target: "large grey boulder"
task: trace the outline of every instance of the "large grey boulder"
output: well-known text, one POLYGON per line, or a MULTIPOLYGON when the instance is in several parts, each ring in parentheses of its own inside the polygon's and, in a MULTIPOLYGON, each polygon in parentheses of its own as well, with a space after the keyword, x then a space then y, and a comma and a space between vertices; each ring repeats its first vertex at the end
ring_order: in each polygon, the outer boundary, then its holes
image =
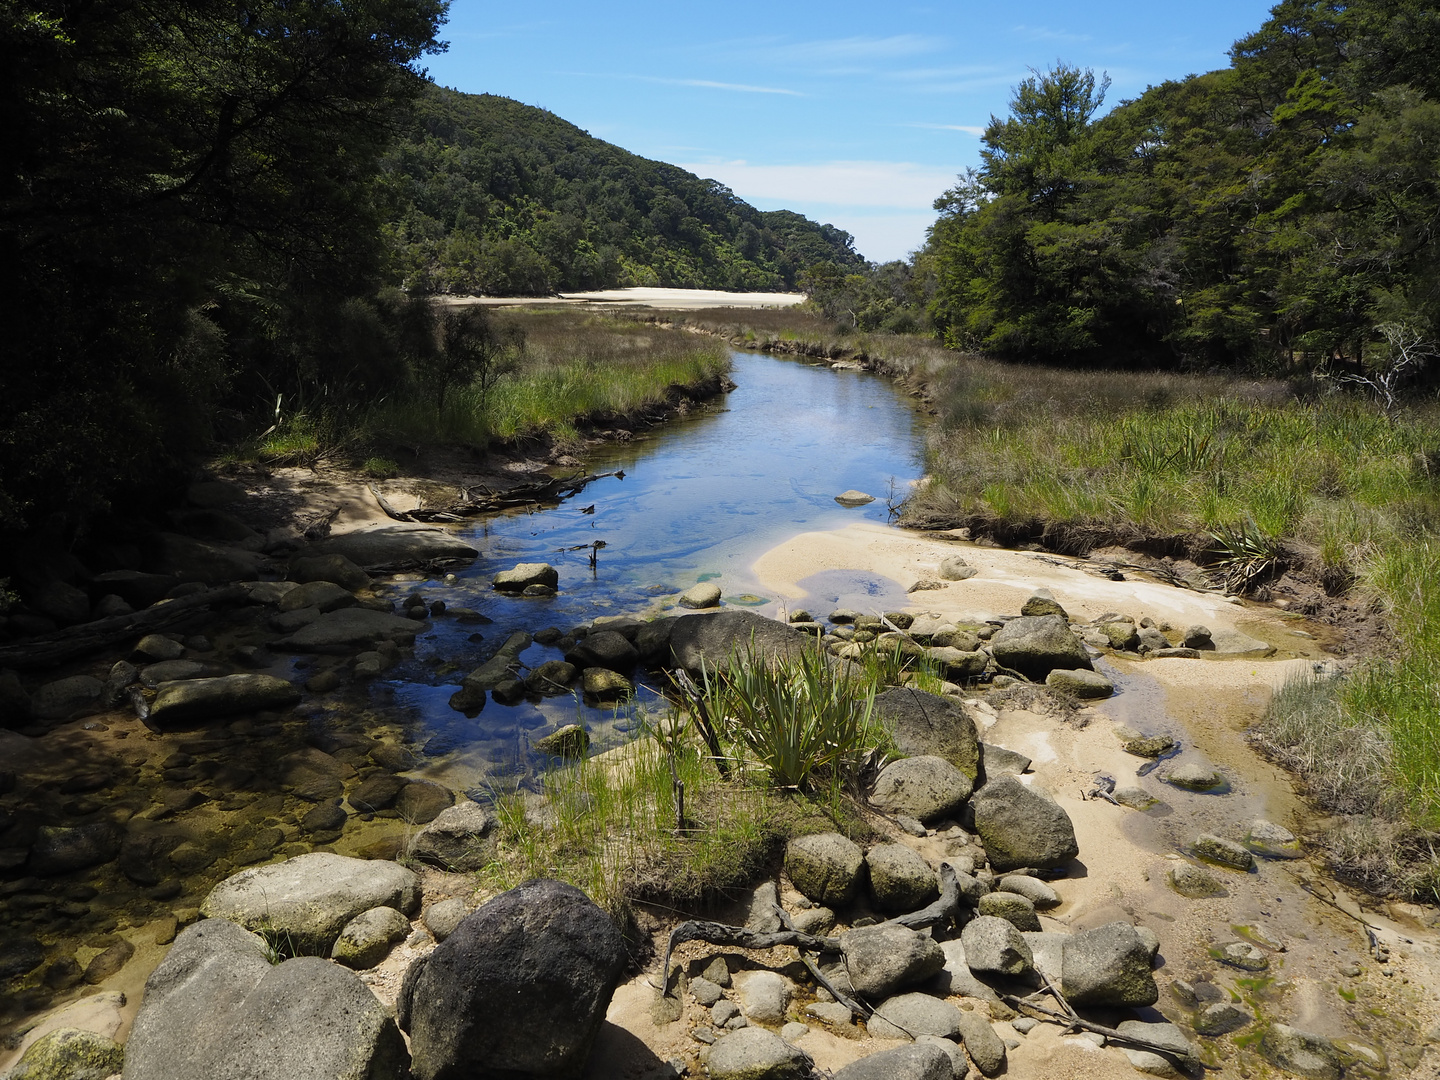
POLYGON ((367 650, 387 641, 399 646, 411 646, 419 629, 415 621, 404 617, 363 607, 348 607, 323 614, 288 635, 273 642, 271 646, 282 651, 336 655, 348 655, 367 650))
POLYGON ((874 1037, 896 1039, 913 1039, 926 1034, 951 1039, 959 1038, 959 1010, 947 1002, 925 993, 912 992, 891 997, 878 1006, 873 1015, 867 1022, 867 1029, 874 1037))
POLYGON ((53 681, 40 686, 30 698, 30 711, 37 719, 64 720, 76 712, 99 704, 105 686, 97 678, 85 675, 76 675, 53 681))
POLYGON ((334 535, 323 541, 313 544, 303 554, 307 556, 334 554, 342 555, 358 566, 369 569, 386 566, 426 563, 438 559, 472 560, 478 556, 478 550, 456 536, 441 529, 422 525, 397 524, 364 529, 334 535))
POLYGON ((553 589, 558 587, 558 573, 553 566, 543 563, 520 563, 511 569, 495 574, 492 579, 492 587, 498 592, 517 593, 532 585, 538 585, 553 589))
POLYGON ((119 830, 109 823, 97 822, 75 826, 39 826, 26 869, 38 876, 58 875, 107 863, 115 859, 120 854, 123 838, 119 830))
POLYGON ((623 634, 613 630, 600 630, 589 634, 566 652, 566 660, 580 668, 598 667, 616 671, 625 671, 633 667, 639 660, 639 652, 623 634))
POLYGON ((166 730, 256 711, 286 709, 301 699, 301 691, 287 680, 264 674, 235 674, 225 676, 165 682, 158 685, 156 697, 150 708, 149 725, 166 730))
POLYGON ((30 1045, 6 1075, 6 1080, 105 1080, 122 1069, 125 1052, 110 1038, 97 1032, 73 1028, 58 1028, 43 1035, 30 1045))
POLYGON ((1068 1001, 1075 1005, 1151 1006, 1159 999, 1159 990, 1152 973, 1153 953, 1148 944, 1130 923, 1119 921, 1073 934, 1064 944, 1061 990, 1068 1001))
POLYGON ((874 1000, 888 998, 900 989, 917 984, 938 974, 944 966, 945 958, 940 946, 931 938, 901 926, 883 925, 847 930, 840 938, 842 952, 853 989, 862 996, 874 1000))
POLYGON ((1078 856, 1079 851, 1072 822, 1068 814, 1043 787, 1023 784, 1015 775, 1005 775, 989 780, 971 799, 976 829, 982 839, 991 868, 998 873, 1021 868, 1049 868, 1061 866, 1078 856))
POLYGON ((420 896, 419 878, 413 872, 393 862, 357 859, 326 852, 312 852, 282 862, 247 869, 217 884, 201 905, 201 913, 208 918, 227 919, 245 928, 273 934, 291 953, 327 956, 343 927, 358 914, 374 907, 390 907, 409 915, 417 912, 420 896))
POLYGON ((887 813, 914 817, 923 822, 930 822, 956 813, 970 795, 973 786, 970 778, 944 758, 928 755, 898 759, 885 766, 877 777, 870 798, 872 805, 887 813))
POLYGON ((707 1064, 710 1080, 807 1080, 812 1074, 813 1062, 804 1051, 787 1043, 776 1034, 760 1027, 746 1027, 725 1035, 716 1042, 710 1052, 707 1064))
POLYGON ((1019 975, 1033 966, 1033 955, 1021 933, 1011 922, 995 916, 979 915, 965 925, 961 937, 965 960, 972 971, 1011 976, 1019 975))
POLYGON ((915 911, 938 897, 937 875, 919 854, 903 844, 890 843, 873 846, 866 855, 872 893, 878 905, 884 910, 901 913, 915 911))
POLYGON ((497 822, 495 815, 480 804, 467 800, 442 811, 416 835, 411 844, 410 854, 423 861, 454 872, 471 872, 479 869, 493 859, 496 846, 494 832, 497 822))
POLYGON ((291 561, 287 576, 290 581, 302 584, 321 581, 332 583, 353 592, 370 587, 370 576, 361 567, 343 555, 333 553, 326 555, 299 555, 291 561))
POLYGON ((1016 671, 1035 681, 1041 681, 1054 669, 1090 669, 1092 665, 1083 643, 1070 629, 1067 621, 1056 614, 1037 616, 1023 616, 1008 621, 991 639, 991 649, 998 664, 1016 671))
POLYGON ((847 1065, 834 1074, 834 1080, 951 1080, 959 1074, 955 1072, 951 1056, 938 1046, 925 1043, 917 1043, 871 1054, 847 1065))
POLYGON ((699 672, 702 665, 712 671, 727 670, 733 657, 745 657, 752 649, 757 656, 765 658, 797 658, 804 649, 813 647, 809 635, 786 624, 742 609, 702 615, 691 615, 675 619, 670 633, 670 650, 675 663, 689 671, 699 672))
POLYGON ((861 880, 864 856, 859 846, 840 834, 831 832, 798 837, 788 842, 784 862, 785 870, 795 888, 808 899, 817 903, 834 906, 847 904, 854 899, 861 880))
POLYGON ((932 984, 934 991, 943 996, 968 997, 983 1001, 999 1010, 1007 1008, 1001 1000, 995 990, 975 976, 970 969, 962 941, 958 939, 952 939, 941 944, 945 965, 932 984))
POLYGON ((1097 672, 1081 669, 1056 669, 1049 672, 1044 681, 1047 687, 1081 698, 1108 698, 1114 691, 1114 685, 1109 679, 1097 672))
POLYGON ((900 753, 912 757, 928 755, 943 758, 973 781, 979 772, 980 754, 977 732, 972 718, 958 701, 919 690, 901 687, 888 690, 875 697, 872 716, 889 730, 900 753))
POLYGON ((414 1080, 446 1080, 463 1077, 574 1077, 583 1071, 626 960, 623 939, 611 919, 575 887, 551 880, 534 880, 495 898, 467 917, 433 952, 407 970, 397 1005, 401 1026, 410 1034, 414 1080))
POLYGON ((272 966, 263 939, 225 920, 209 919, 185 929, 147 981, 141 1006, 125 1049, 123 1080, 175 1080, 178 1076, 218 1080, 397 1080, 403 1073, 406 1055, 403 1040, 387 1010, 353 972, 318 957, 304 956, 272 966))

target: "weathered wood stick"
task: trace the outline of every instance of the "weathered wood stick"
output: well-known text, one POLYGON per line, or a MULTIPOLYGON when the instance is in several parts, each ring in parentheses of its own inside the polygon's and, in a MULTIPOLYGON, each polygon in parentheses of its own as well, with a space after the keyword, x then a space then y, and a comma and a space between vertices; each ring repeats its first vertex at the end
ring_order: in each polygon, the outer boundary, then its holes
MULTIPOLYGON (((802 962, 815 980, 830 993, 835 1000, 849 1009, 853 1017, 866 1019, 873 1014, 873 1009, 864 1003, 850 997, 836 987, 821 970, 811 955, 804 950, 798 950, 802 962)), ((775 909, 784 926, 791 931, 796 929, 790 915, 777 905, 775 909)))
POLYGON ((369 490, 383 512, 392 519, 404 522, 413 522, 417 519, 410 514, 396 510, 383 496, 376 485, 372 483, 368 485, 369 490))
POLYGON ((115 616, 75 626, 19 644, 0 647, 0 666, 24 669, 51 666, 118 643, 139 633, 148 633, 175 624, 210 606, 242 599, 246 593, 241 585, 226 585, 153 605, 133 614, 115 616))
POLYGON ((942 863, 939 873, 939 879, 941 894, 940 898, 921 910, 888 920, 883 925, 898 925, 914 930, 932 926, 952 918, 958 912, 960 905, 960 896, 957 876, 953 867, 948 863, 942 863))
POLYGON ((713 922, 693 920, 679 925, 671 932, 662 966, 662 994, 669 994, 670 960, 676 945, 689 941, 703 941, 710 944, 750 949, 764 949, 787 946, 816 951, 839 951, 839 939, 805 934, 793 930, 765 933, 713 922))
POLYGON ((1208 1064, 1190 1056, 1177 1054, 1173 1049, 1122 1033, 1115 1029, 1085 1020, 1073 1014, 1065 1015, 1012 995, 1000 994, 1001 999, 1018 1010, 1027 1010, 1040 1014, 1036 1019, 1046 1019, 1062 1023, 1066 1028, 1078 1028, 1103 1035, 1109 1040, 1114 1040, 1156 1053, 1184 1065, 1195 1063, 1208 1070, 1217 1071, 1221 1067, 1208 1064))

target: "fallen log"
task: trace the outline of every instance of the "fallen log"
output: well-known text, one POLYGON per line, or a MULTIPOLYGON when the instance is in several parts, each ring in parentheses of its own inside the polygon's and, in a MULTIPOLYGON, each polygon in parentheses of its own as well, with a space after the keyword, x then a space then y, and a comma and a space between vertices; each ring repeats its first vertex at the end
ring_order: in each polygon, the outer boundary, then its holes
POLYGON ((764 949, 787 946, 816 951, 839 951, 840 944, 837 938, 815 936, 792 930, 761 932, 714 922, 692 920, 680 924, 671 932, 662 966, 662 995, 669 996, 670 962, 675 946, 688 941, 703 941, 710 944, 750 949, 764 949))
POLYGON ((893 918, 880 925, 899 925, 915 931, 950 921, 958 913, 961 900, 957 876, 953 867, 947 862, 942 864, 939 873, 940 897, 926 907, 915 912, 893 918))
POLYGON ((469 489, 465 489, 462 500, 442 507, 422 507, 409 511, 399 511, 383 497, 375 485, 368 485, 381 510, 394 520, 409 522, 438 523, 451 523, 481 514, 548 503, 559 503, 577 494, 594 481, 608 477, 625 478, 623 469, 610 472, 560 477, 520 486, 497 493, 488 491, 478 497, 469 489))
POLYGON ((0 646, 0 666, 21 669, 48 667, 122 642, 135 636, 157 631, 180 622, 209 607, 238 600, 247 594, 242 586, 232 584, 213 588, 172 600, 165 600, 133 614, 116 616, 70 627, 20 644, 0 646))

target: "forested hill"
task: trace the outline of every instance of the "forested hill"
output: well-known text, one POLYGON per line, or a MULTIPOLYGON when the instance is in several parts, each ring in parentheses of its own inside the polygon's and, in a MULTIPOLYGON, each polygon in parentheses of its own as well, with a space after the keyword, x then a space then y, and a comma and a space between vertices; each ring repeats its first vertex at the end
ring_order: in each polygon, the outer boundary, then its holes
POLYGON ((416 292, 537 295, 557 291, 642 285, 747 290, 792 289, 799 274, 816 262, 856 269, 864 265, 848 233, 788 211, 761 212, 735 196, 728 188, 669 164, 646 159, 595 138, 552 113, 495 95, 471 95, 432 86, 413 106, 413 119, 383 166, 391 223, 387 226, 407 289, 416 292))

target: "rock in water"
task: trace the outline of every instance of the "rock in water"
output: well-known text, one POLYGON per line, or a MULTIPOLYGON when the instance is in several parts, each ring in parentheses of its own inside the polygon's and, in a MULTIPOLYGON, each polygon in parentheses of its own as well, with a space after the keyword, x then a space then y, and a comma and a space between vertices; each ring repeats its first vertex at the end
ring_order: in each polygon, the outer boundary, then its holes
POLYGON ((861 848, 839 833, 822 833, 791 839, 786 848, 785 869, 796 889, 811 901, 828 905, 845 905, 853 900, 860 882, 864 859, 861 848))
POLYGON ((774 1033, 760 1027, 746 1027, 726 1035, 715 1043, 708 1060, 708 1074, 711 1080, 806 1080, 812 1075, 813 1063, 804 1051, 790 1045, 774 1033))
POLYGON ((1130 923, 1118 921, 1097 928, 1073 934, 1064 944, 1062 975, 1062 993, 1073 1005, 1147 1006, 1159 1000, 1159 990, 1152 973, 1152 951, 1130 923))
POLYGON ((327 955, 345 924, 365 910, 378 906, 391 907, 409 915, 417 910, 420 896, 419 879, 413 872, 392 862, 356 859, 325 852, 311 852, 283 862, 245 870, 217 884, 201 905, 201 913, 210 918, 228 919, 244 927, 271 932, 294 947, 285 951, 314 955, 327 955))
POLYGON ((492 579, 492 587, 499 592, 517 593, 532 585, 542 585, 554 590, 558 585, 558 570, 546 563, 521 563, 510 570, 497 573, 492 579))
POLYGON ((263 939, 223 919, 207 919, 184 930, 147 982, 142 1003, 125 1050, 125 1080, 174 1080, 178 1077, 239 1078, 246 1080, 399 1080, 405 1065, 404 1041, 387 1011, 354 973, 319 957, 306 956, 271 965, 263 939))
POLYGON ((1054 669, 1091 669, 1092 664, 1081 640, 1071 631, 1067 622, 1058 615, 1024 616, 1008 621, 990 640, 996 663, 1019 672, 1032 680, 1042 680, 1054 669))
POLYGON ((49 1032, 35 1041, 6 1075, 7 1080, 105 1080, 113 1074, 119 1073, 124 1063, 124 1051, 108 1037, 92 1031, 70 1028, 61 1028, 49 1032))
POLYGON ((579 724, 572 724, 561 727, 554 732, 535 741, 533 747, 536 752, 555 757, 570 759, 583 758, 588 750, 590 740, 587 732, 579 724))
POLYGON ((1296 859, 1303 855, 1302 845, 1296 836, 1284 827, 1262 819, 1257 819, 1251 825, 1245 843, 1251 850, 1266 857, 1276 859, 1296 859))
POLYGON ((720 604, 722 593, 719 587, 709 582, 702 582, 691 587, 680 595, 677 602, 680 606, 693 609, 702 609, 714 607, 720 604))
POLYGON ((1043 788, 1025 785, 1013 775, 1004 775, 987 782, 972 799, 976 828, 982 839, 992 869, 999 872, 1027 867, 1036 868, 1057 867, 1077 857, 1079 851, 1072 822, 1064 809, 1043 788))
POLYGON ((945 759, 973 781, 978 776, 980 756, 979 743, 975 725, 969 714, 957 700, 903 687, 890 689, 875 697, 872 715, 890 731, 901 754, 910 757, 929 755, 945 759))
POLYGON ((577 888, 551 880, 535 880, 495 898, 470 915, 425 960, 416 962, 406 973, 397 1006, 402 1027, 410 1033, 414 1080, 445 1080, 462 1077, 574 1077, 583 1071, 626 959, 622 937, 612 921, 577 888))
POLYGON ((1241 844, 1212 834, 1200 834, 1192 843, 1193 851, 1203 859, 1234 869, 1245 871, 1253 870, 1256 864, 1253 853, 1241 844))
POLYGON ((875 501, 875 497, 856 489, 850 489, 834 497, 835 501, 844 507, 858 507, 875 501))
POLYGON ((301 700, 300 690, 285 680, 263 674, 238 674, 218 677, 161 683, 149 715, 149 724, 164 730, 252 711, 285 709, 301 700))
POLYGON ((1262 1054, 1287 1072, 1313 1080, 1340 1080, 1343 1070, 1341 1058, 1334 1044, 1322 1036, 1302 1031, 1286 1025, 1275 1023, 1266 1032, 1261 1045, 1262 1054))
POLYGON ((888 764, 877 777, 871 796, 871 804, 884 811, 913 817, 928 823, 956 812, 971 794, 972 780, 944 758, 929 755, 901 759, 888 764))
POLYGON ((114 826, 104 821, 71 827, 57 826, 40 826, 29 857, 28 870, 38 876, 50 876, 107 863, 119 855, 122 844, 122 835, 114 826))

